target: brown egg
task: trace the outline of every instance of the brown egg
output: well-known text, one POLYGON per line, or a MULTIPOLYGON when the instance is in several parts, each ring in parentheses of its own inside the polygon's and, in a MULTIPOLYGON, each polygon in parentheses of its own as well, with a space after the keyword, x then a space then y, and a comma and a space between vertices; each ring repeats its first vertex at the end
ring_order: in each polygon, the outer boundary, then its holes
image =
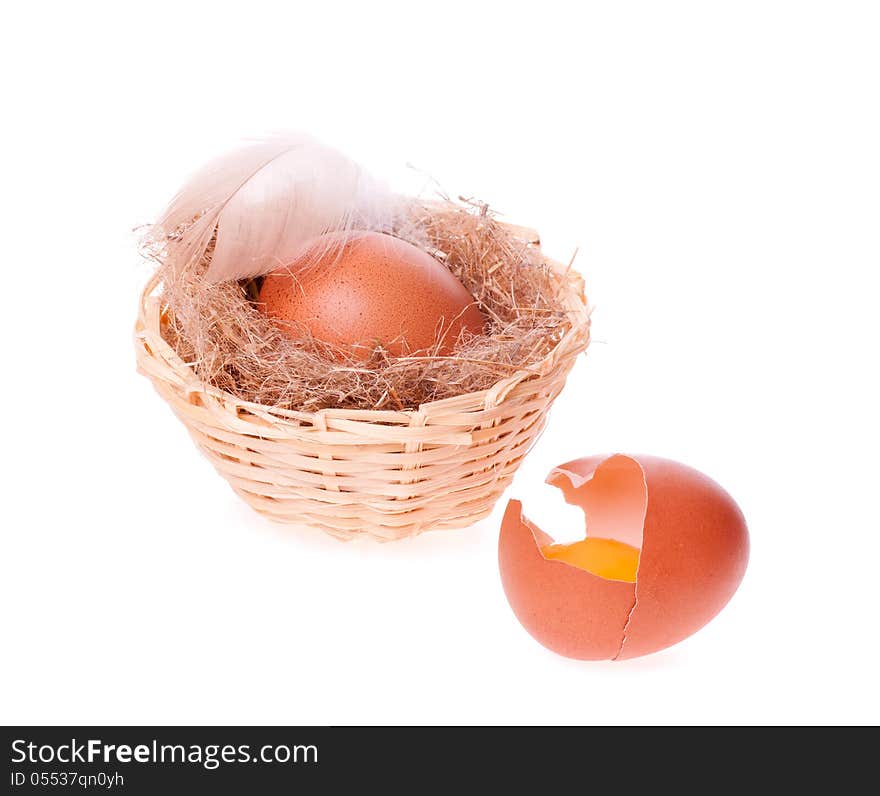
POLYGON ((514 612, 527 631, 548 648, 571 658, 620 660, 652 653, 683 640, 711 620, 734 594, 744 574, 748 558, 749 542, 745 521, 735 502, 719 485, 698 471, 676 462, 655 457, 616 455, 583 458, 554 468, 547 481, 561 489, 567 502, 580 507, 586 515, 586 538, 570 544, 558 544, 523 515, 520 501, 509 501, 499 537, 499 564, 504 591, 514 612))
POLYGON ((359 357, 366 357, 379 343, 395 356, 426 353, 438 344, 438 354, 450 355, 463 328, 476 335, 483 331, 484 319, 470 293, 444 265, 419 248, 386 234, 366 232, 356 235, 341 246, 325 245, 305 255, 292 264, 275 270, 264 279, 258 299, 266 311, 292 339, 300 338, 307 332, 317 339, 339 346, 359 357))

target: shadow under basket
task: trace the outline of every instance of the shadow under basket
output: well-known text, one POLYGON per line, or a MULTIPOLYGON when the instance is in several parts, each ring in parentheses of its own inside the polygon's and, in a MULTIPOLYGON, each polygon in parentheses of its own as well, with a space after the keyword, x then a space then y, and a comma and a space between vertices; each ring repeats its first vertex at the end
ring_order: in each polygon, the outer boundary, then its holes
POLYGON ((537 363, 495 383, 490 389, 423 404, 414 410, 396 411, 326 409, 315 412, 296 412, 248 402, 201 382, 160 334, 164 308, 155 276, 142 293, 135 334, 138 367, 185 425, 197 445, 240 497, 259 513, 273 521, 312 526, 344 540, 363 535, 382 540, 401 539, 429 530, 462 528, 488 516, 544 426, 550 406, 563 387, 575 359, 589 344, 589 313, 583 291, 583 280, 576 272, 544 258, 561 276, 560 300, 570 315, 570 327, 549 354, 537 363))

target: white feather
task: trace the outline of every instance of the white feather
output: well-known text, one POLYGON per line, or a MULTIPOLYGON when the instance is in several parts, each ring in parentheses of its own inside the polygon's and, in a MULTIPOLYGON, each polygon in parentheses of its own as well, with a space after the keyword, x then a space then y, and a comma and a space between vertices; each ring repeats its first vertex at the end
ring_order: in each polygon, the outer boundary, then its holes
POLYGON ((210 163, 193 175, 171 202, 150 237, 163 240, 167 255, 175 265, 186 267, 201 261, 213 238, 217 237, 205 279, 214 282, 259 276, 289 263, 313 244, 316 238, 329 232, 344 235, 357 229, 386 230, 391 226, 397 203, 391 192, 347 157, 303 134, 290 134, 256 141, 210 163))

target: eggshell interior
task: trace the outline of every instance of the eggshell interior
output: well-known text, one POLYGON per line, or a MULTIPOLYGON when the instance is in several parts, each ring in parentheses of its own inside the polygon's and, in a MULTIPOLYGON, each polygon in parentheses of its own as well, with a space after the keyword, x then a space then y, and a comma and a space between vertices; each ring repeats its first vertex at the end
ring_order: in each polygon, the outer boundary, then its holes
POLYGON ((626 659, 658 651, 691 635, 713 618, 729 600, 742 580, 748 560, 749 544, 745 520, 735 502, 718 484, 689 466, 656 457, 618 455, 583 458, 554 468, 547 482, 560 488, 567 502, 584 509, 587 534, 612 539, 641 548, 635 584, 605 579, 559 559, 548 560, 542 551, 553 541, 523 515, 520 501, 511 501, 503 520, 499 543, 499 565, 506 595, 518 619, 537 640, 560 654, 581 659, 626 659))

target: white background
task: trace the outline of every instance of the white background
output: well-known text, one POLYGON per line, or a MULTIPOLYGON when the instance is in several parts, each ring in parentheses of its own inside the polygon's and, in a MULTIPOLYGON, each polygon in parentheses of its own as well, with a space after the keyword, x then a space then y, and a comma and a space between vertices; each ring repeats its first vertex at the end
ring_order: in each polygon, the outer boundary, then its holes
POLYGON ((2 25, 3 122, 3 448, 0 721, 34 723, 877 723, 878 707, 878 288, 880 185, 880 26, 872 2, 464 3, 150 3, 15 5, 2 25), (499 513, 475 527, 391 545, 337 542, 312 531, 274 526, 253 514, 214 473, 146 380, 135 374, 131 334, 138 290, 148 276, 131 229, 154 218, 190 170, 238 137, 284 128, 308 129, 395 181, 410 162, 454 191, 487 199, 509 218, 541 229, 549 253, 566 260, 575 247, 593 305, 595 344, 577 366, 545 432, 510 490, 549 531, 570 538, 579 520, 541 480, 552 465, 602 450, 645 452, 681 459, 711 474, 738 499, 750 523, 753 556, 742 587, 725 611, 699 634, 663 654, 623 663, 577 663, 546 652, 519 627, 503 596, 495 563, 499 513))

